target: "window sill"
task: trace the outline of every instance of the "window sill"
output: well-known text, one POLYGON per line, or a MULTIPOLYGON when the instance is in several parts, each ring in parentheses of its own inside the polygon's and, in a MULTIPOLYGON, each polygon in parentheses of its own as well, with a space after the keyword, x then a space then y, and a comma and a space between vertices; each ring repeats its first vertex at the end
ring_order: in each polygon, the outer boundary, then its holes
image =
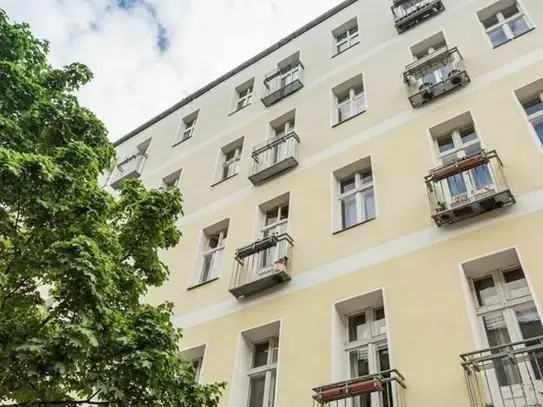
POLYGON ((238 175, 238 173, 236 173, 228 177, 216 182, 211 185, 211 187, 213 187, 222 183, 238 175))
POLYGON ((187 291, 189 291, 207 284, 215 281, 219 279, 219 277, 215 277, 215 278, 208 280, 202 283, 200 283, 196 285, 190 286, 187 289, 187 291))
POLYGON ((365 109, 360 112, 340 122, 338 122, 332 125, 331 127, 334 128, 346 122, 347 122, 352 119, 366 112, 366 109, 365 109))
POLYGON ((244 106, 233 111, 228 114, 228 116, 230 116, 242 110, 251 105, 251 103, 250 103, 246 105, 244 105, 244 106))
POLYGON ((340 233, 351 229, 369 222, 370 222, 377 219, 375 218, 371 218, 355 224, 350 226, 346 228, 341 229, 334 232, 333 231, 333 235, 339 234, 340 233))
POLYGON ((498 48, 511 42, 512 41, 521 37, 524 35, 529 33, 535 29, 535 27, 533 27, 521 34, 502 43, 491 47, 494 49, 498 48))
POLYGON ((334 54, 331 58, 335 58, 335 57, 340 55, 346 52, 356 46, 359 45, 360 42, 357 43, 350 46, 344 50, 340 52, 334 54))
POLYGON ((182 143, 191 139, 192 137, 193 136, 189 137, 185 139, 179 141, 173 144, 172 147, 174 147, 182 143))

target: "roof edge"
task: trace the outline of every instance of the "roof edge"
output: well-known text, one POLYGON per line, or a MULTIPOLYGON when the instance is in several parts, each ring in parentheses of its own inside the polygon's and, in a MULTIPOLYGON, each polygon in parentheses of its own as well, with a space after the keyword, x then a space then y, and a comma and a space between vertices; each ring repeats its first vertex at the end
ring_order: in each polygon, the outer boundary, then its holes
POLYGON ((223 82, 259 61, 306 32, 325 21, 329 18, 358 1, 359 0, 346 0, 303 26, 286 37, 277 42, 243 63, 201 88, 152 118, 120 138, 113 142, 114 147, 118 146, 169 115, 185 105, 206 93, 223 82))

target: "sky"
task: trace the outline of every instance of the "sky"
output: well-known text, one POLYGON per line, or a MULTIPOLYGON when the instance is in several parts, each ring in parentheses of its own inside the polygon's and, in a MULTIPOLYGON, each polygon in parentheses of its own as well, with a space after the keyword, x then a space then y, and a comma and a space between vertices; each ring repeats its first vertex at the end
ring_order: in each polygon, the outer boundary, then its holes
POLYGON ((37 36, 51 42, 50 62, 55 66, 62 66, 75 61, 85 63, 94 73, 93 81, 81 89, 79 96, 81 103, 93 110, 108 127, 110 140, 116 140, 189 94, 238 65, 341 2, 341 0, 0 0, 0 5, 15 22, 28 22, 37 36))

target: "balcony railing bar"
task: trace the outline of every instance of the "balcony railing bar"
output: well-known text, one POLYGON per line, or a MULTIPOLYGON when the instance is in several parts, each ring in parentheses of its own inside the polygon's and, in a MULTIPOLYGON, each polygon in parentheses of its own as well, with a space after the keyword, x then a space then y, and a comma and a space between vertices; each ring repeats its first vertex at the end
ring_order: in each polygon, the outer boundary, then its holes
POLYGON ((278 145, 291 137, 300 142, 300 139, 294 130, 281 136, 272 138, 255 146, 252 152, 252 158, 258 162, 258 155, 265 151, 274 147, 278 145))

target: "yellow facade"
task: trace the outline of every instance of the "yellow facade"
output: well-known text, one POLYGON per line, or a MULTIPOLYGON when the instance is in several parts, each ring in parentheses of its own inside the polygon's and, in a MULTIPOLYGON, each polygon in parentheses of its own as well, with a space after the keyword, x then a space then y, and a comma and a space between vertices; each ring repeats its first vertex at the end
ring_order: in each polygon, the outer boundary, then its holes
POLYGON ((280 320, 280 334, 275 407, 312 405, 312 388, 348 377, 334 371, 343 344, 334 339, 334 316, 336 303, 381 289, 386 315, 387 339, 391 365, 405 377, 405 406, 414 407, 470 405, 460 354, 488 347, 480 320, 476 314, 463 263, 512 248, 518 257, 539 315, 543 284, 540 256, 543 224, 543 150, 515 92, 543 77, 543 3, 538 0, 518 1, 535 29, 493 49, 476 13, 495 2, 493 0, 443 1, 446 10, 399 35, 395 30, 389 4, 380 0, 355 1, 184 106, 116 145, 120 157, 128 154, 147 139, 151 139, 141 177, 147 186, 160 187, 163 178, 182 168, 179 186, 185 199, 185 216, 179 224, 183 237, 179 246, 161 254, 171 273, 169 282, 149 294, 149 302, 175 302, 175 323, 184 329, 183 349, 206 344, 200 379, 205 382, 228 381, 221 407, 247 407, 245 395, 235 394, 247 372, 236 373, 242 332, 280 320), (438 163, 431 129, 469 111, 483 148, 498 151, 516 204, 438 229, 431 217, 424 177, 438 163), (254 241, 258 234, 258 206, 289 192, 288 234, 295 240, 288 266, 292 280, 245 299, 235 299, 229 291, 236 249, 254 241), (410 60, 410 47, 441 31, 450 47, 458 47, 472 82, 422 107, 410 107, 401 75, 410 60), (376 200, 376 219, 334 234, 334 171, 370 156, 376 200), (296 132, 300 139, 297 167, 256 187, 248 179, 252 147, 266 139, 270 121, 294 109, 296 118, 296 132), (267 108, 259 100, 264 75, 279 61, 298 51, 305 67, 304 88, 267 108), (202 230, 229 218, 228 232, 219 279, 188 290, 197 262, 202 230), (362 73, 367 111, 339 125, 332 127, 333 97, 331 88, 362 73), (243 149, 238 175, 211 187, 220 148, 243 136, 243 149), (331 31, 354 16, 357 20, 361 43, 331 59, 331 31), (233 88, 252 77, 256 78, 252 104, 231 115, 233 88), (182 118, 200 109, 193 137, 175 147, 171 145, 182 118))

